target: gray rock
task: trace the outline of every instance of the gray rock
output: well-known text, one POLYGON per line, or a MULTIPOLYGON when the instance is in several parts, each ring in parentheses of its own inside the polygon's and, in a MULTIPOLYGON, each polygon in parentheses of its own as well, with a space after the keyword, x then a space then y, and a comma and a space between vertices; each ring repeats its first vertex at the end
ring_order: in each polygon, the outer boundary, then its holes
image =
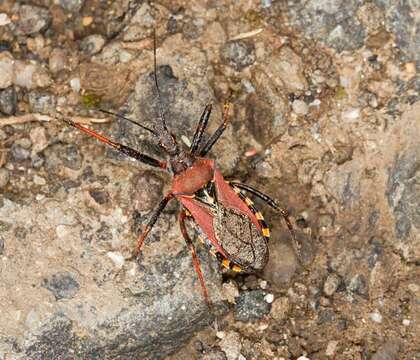
POLYGON ((32 112, 39 113, 49 113, 49 112, 54 110, 56 102, 56 101, 55 97, 51 94, 46 92, 32 91, 28 94, 29 105, 30 104, 32 112))
POLYGON ((4 253, 5 245, 4 239, 0 236, 0 255, 2 255, 4 253))
POLYGON ((3 90, 0 90, 0 112, 1 112, 7 115, 12 115, 16 113, 17 103, 17 98, 15 88, 11 86, 3 90))
POLYGON ((14 160, 18 161, 22 161, 30 158, 30 150, 27 149, 17 144, 13 144, 11 148, 11 154, 14 160))
POLYGON ((58 2, 61 7, 65 10, 69 12, 73 12, 75 13, 80 11, 84 3, 84 0, 59 0, 58 2))
POLYGON ((237 299, 236 303, 234 316, 236 320, 241 321, 254 321, 260 319, 269 313, 271 308, 271 304, 267 303, 264 298, 265 294, 263 290, 251 290, 253 291, 242 292, 237 299))
POLYGON ((51 291, 57 300, 64 299, 71 299, 76 295, 80 288, 80 286, 76 279, 74 274, 67 272, 59 273, 55 274, 49 279, 44 279, 42 286, 51 291))
POLYGON ((43 8, 37 6, 27 5, 21 5, 18 10, 19 16, 19 20, 17 24, 16 31, 16 35, 33 35, 37 33, 42 32, 46 30, 50 24, 52 19, 49 11, 43 8))
POLYGON ((81 50, 85 53, 89 55, 93 55, 101 51, 104 45, 106 40, 105 39, 102 35, 94 34, 95 35, 90 35, 84 38, 82 41, 80 45, 81 50))
POLYGON ((51 52, 50 56, 49 57, 49 68, 51 72, 51 73, 56 74, 65 69, 68 67, 68 57, 65 50, 60 48, 54 48, 51 52))
POLYGON ((232 41, 223 46, 221 50, 221 57, 223 61, 227 63, 236 70, 239 71, 248 66, 252 65, 256 61, 255 48, 253 44, 245 41, 239 40, 237 41, 232 41))
POLYGON ((363 44, 365 34, 365 30, 358 19, 357 15, 358 3, 350 1, 340 0, 331 1, 327 0, 312 0, 308 2, 304 1, 297 1, 290 4, 288 11, 292 26, 303 31, 308 36, 321 41, 327 45, 332 47, 338 51, 348 50, 360 48, 363 44))
POLYGON ((325 281, 323 289, 325 294, 328 296, 330 296, 334 294, 338 288, 341 282, 341 280, 339 276, 335 274, 330 274, 325 281))
POLYGON ((18 86, 23 87, 27 89, 33 89, 39 87, 46 87, 50 85, 52 81, 47 71, 39 64, 35 62, 27 62, 19 60, 16 60, 14 64, 14 84, 18 86))

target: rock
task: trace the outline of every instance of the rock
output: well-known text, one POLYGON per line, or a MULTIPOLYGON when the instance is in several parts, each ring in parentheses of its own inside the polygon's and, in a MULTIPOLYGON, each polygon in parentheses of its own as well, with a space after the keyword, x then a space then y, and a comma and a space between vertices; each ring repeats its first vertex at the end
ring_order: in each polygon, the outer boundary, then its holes
POLYGON ((253 44, 242 40, 228 42, 220 51, 220 55, 223 61, 227 63, 237 71, 239 71, 246 67, 251 65, 255 62, 256 58, 255 52, 255 48, 253 44))
POLYGON ((68 58, 67 54, 65 50, 60 48, 54 48, 51 52, 51 53, 49 57, 49 68, 51 72, 51 73, 56 74, 68 68, 68 58))
POLYGON ((270 315, 277 321, 282 321, 286 319, 287 314, 289 310, 289 301, 287 297, 282 297, 275 299, 275 300, 272 305, 270 315))
POLYGON ((298 268, 298 263, 293 250, 291 247, 284 243, 279 243, 275 241, 270 241, 269 246, 270 253, 270 257, 268 262, 264 270, 264 277, 268 280, 274 285, 280 288, 289 282, 294 274, 298 268))
MULTIPOLYGON (((2 255, 4 253, 5 245, 4 239, 0 236, 0 255, 2 255)), ((1 174, 0 176, 1 178, 1 174)))
POLYGON ((48 27, 52 19, 50 14, 48 10, 42 8, 37 6, 27 5, 21 5, 18 10, 19 18, 16 29, 16 35, 33 35, 45 31, 48 27))
POLYGON ((45 149, 48 145, 48 141, 45 128, 42 126, 31 128, 29 136, 32 143, 33 144, 32 149, 32 157, 33 159, 34 155, 39 153, 45 149))
POLYGON ((76 13, 80 11, 84 3, 84 0, 58 0, 58 4, 65 10, 68 12, 71 12, 76 13))
POLYGON ((30 150, 27 149, 15 143, 15 144, 12 145, 11 150, 11 154, 14 160, 18 161, 22 161, 30 158, 30 150))
POLYGON ((5 187, 8 183, 10 179, 10 174, 8 170, 4 168, 0 168, 0 189, 5 187))
POLYGON ((328 296, 332 296, 335 293, 339 286, 341 282, 341 280, 339 276, 335 274, 330 274, 327 278, 324 284, 324 288, 323 286, 324 293, 328 296))
POLYGON ((7 25, 11 23, 11 20, 6 13, 0 13, 0 27, 3 26, 7 25))
POLYGON ((12 55, 8 52, 0 52, 0 74, 1 72, 0 81, 0 89, 5 89, 9 87, 12 83, 13 81, 13 69, 14 59, 12 55))
POLYGON ((27 62, 19 60, 16 60, 14 66, 15 73, 14 82, 15 85, 23 87, 27 89, 32 89, 40 87, 40 88, 49 86, 53 82, 48 73, 48 72, 37 63, 35 62, 27 62))
POLYGON ((376 311, 372 313, 370 313, 370 316, 371 320, 377 323, 382 323, 383 318, 381 314, 377 311, 376 311))
POLYGON ((398 342, 390 340, 381 345, 374 355, 371 358, 371 360, 396 360, 400 358, 399 356, 400 350, 400 346, 398 342))
POLYGON ((308 105, 303 101, 301 100, 294 100, 292 104, 293 111, 298 115, 302 115, 302 116, 307 114, 309 109, 308 105))
POLYGON ((336 352, 337 348, 339 342, 335 340, 328 342, 327 347, 325 352, 326 356, 330 357, 334 356, 335 352, 336 352))
POLYGON ((236 360, 239 358, 242 345, 241 346, 241 341, 240 336, 237 332, 231 331, 223 338, 219 344, 220 347, 222 351, 226 354, 227 360, 236 360))
POLYGON ((7 115, 13 115, 16 113, 17 107, 17 97, 15 89, 13 86, 12 86, 0 91, 0 112, 1 112, 7 115))
POLYGON ((44 92, 35 91, 31 91, 28 96, 28 98, 31 108, 32 112, 44 114, 47 114, 55 109, 56 100, 54 96, 52 94, 44 92))
POLYGON ((266 315, 270 312, 271 304, 267 303, 264 298, 265 294, 263 290, 252 290, 240 294, 236 301, 235 311, 234 316, 236 320, 241 321, 252 321, 260 319, 266 315))
POLYGON ((95 35, 90 35, 84 38, 81 43, 80 46, 81 50, 85 53, 89 55, 93 55, 101 51, 104 45, 106 40, 103 36, 98 34, 93 34, 95 35))
POLYGON ((76 279, 74 274, 66 272, 60 273, 55 274, 49 279, 44 279, 43 283, 43 287, 47 289, 52 292, 56 299, 56 300, 67 299, 71 299, 76 295, 80 288, 80 286, 76 279))

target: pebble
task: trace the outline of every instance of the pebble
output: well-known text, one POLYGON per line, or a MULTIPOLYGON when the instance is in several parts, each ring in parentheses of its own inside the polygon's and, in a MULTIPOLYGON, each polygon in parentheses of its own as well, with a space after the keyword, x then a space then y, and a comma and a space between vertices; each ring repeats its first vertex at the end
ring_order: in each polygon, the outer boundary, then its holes
POLYGON ((326 352, 326 356, 330 357, 334 355, 337 349, 338 343, 339 342, 335 340, 333 341, 329 341, 327 345, 326 352))
POLYGON ((63 272, 61 273, 55 273, 52 277, 48 279, 44 279, 42 286, 51 291, 57 300, 64 299, 71 299, 76 295, 80 288, 79 284, 72 273, 68 272, 63 272))
POLYGON ((81 43, 80 47, 83 52, 89 55, 93 55, 96 54, 101 51, 103 47, 105 44, 105 39, 102 35, 94 34, 95 35, 90 35, 84 38, 81 43))
POLYGON ((296 360, 309 360, 311 359, 305 356, 301 356, 296 360))
POLYGON ((38 63, 34 62, 28 62, 16 60, 14 66, 15 75, 14 80, 14 84, 23 87, 27 89, 33 89, 38 87, 42 88, 48 86, 53 82, 46 70, 41 67, 38 63))
POLYGON ((38 33, 46 30, 51 22, 51 16, 48 10, 37 6, 27 5, 21 5, 19 9, 19 18, 16 29, 16 35, 29 35, 38 33))
POLYGON ((349 109, 344 112, 343 111, 342 117, 345 121, 346 120, 350 121, 358 119, 360 116, 360 109, 356 108, 351 108, 353 109, 349 109))
POLYGON ((293 101, 292 106, 293 111, 298 115, 306 115, 308 112, 309 108, 307 104, 303 101, 298 99, 293 101))
POLYGON ((272 318, 278 321, 284 320, 286 317, 289 310, 289 299, 286 297, 281 297, 274 300, 276 301, 273 302, 270 314, 272 318))
POLYGON ((7 88, 12 85, 13 77, 13 67, 14 59, 12 55, 8 52, 1 52, 0 55, 0 89, 4 89, 7 88))
POLYGON ((45 178, 42 177, 37 175, 34 175, 34 176, 33 180, 36 185, 40 185, 41 186, 46 184, 46 182, 45 178))
POLYGON ((4 239, 1 237, 0 238, 0 255, 2 255, 4 253, 5 245, 4 239))
POLYGON ((241 293, 239 297, 236 299, 236 303, 234 316, 235 320, 242 321, 249 321, 261 319, 261 318, 269 313, 271 305, 265 301, 265 295, 263 291, 258 289, 241 293))
MULTIPOLYGON (((0 90, 0 112, 1 112, 7 115, 12 115, 16 113, 17 103, 17 97, 16 92, 13 86, 11 86, 3 90, 0 90)), ((1 74, 1 69, 0 72, 1 74)))
POLYGON ((11 20, 6 13, 0 13, 0 26, 3 26, 7 25, 11 23, 11 20))
POLYGON ((49 67, 50 71, 54 74, 58 73, 68 67, 68 63, 67 56, 65 50, 64 50, 60 48, 54 48, 51 52, 49 59, 49 67))
POLYGON ((221 59, 227 63, 236 70, 239 71, 246 67, 252 65, 256 59, 255 50, 254 44, 239 40, 228 42, 221 50, 221 59))
POLYGON ((37 154, 45 149, 48 145, 48 141, 45 128, 42 126, 36 126, 38 127, 34 127, 30 130, 29 137, 33 145, 32 148, 32 152, 33 154, 37 154))
POLYGON ((339 287, 341 280, 338 275, 334 274, 330 274, 327 278, 324 284, 323 290, 326 295, 329 296, 333 295, 339 287))
POLYGON ((74 92, 75 91, 77 94, 80 91, 81 87, 80 79, 78 78, 72 78, 70 81, 70 85, 74 92))
POLYGON ((68 12, 73 12, 75 13, 80 11, 83 5, 84 1, 85 0, 58 0, 59 5, 65 10, 68 12))
POLYGON ((223 284, 224 295, 227 301, 232 304, 236 302, 236 298, 239 296, 239 292, 237 287, 235 283, 231 281, 228 282, 223 284))
POLYGON ((264 296, 265 301, 270 304, 274 301, 274 295, 272 294, 268 294, 264 296))
POLYGON ((231 331, 225 336, 225 338, 220 341, 219 345, 222 351, 226 354, 227 360, 237 360, 240 355, 241 347, 241 341, 240 336, 237 332, 231 331))
POLYGON ((370 314, 370 316, 371 320, 377 323, 382 323, 382 319, 383 319, 382 315, 377 311, 376 311, 370 314))
POLYGON ((410 326, 411 322, 409 319, 403 319, 402 324, 405 326, 410 326))
POLYGON ((30 158, 30 151, 17 144, 13 144, 11 148, 11 154, 14 160, 18 161, 22 161, 27 159, 30 158))
POLYGON ((29 103, 31 107, 32 112, 39 113, 47 113, 55 108, 56 99, 55 98, 52 94, 46 93, 42 93, 37 91, 33 91, 29 93, 28 97, 29 103))
POLYGON ((123 255, 119 252, 107 252, 107 254, 106 254, 112 261, 113 262, 117 269, 121 269, 123 267, 125 260, 123 255))

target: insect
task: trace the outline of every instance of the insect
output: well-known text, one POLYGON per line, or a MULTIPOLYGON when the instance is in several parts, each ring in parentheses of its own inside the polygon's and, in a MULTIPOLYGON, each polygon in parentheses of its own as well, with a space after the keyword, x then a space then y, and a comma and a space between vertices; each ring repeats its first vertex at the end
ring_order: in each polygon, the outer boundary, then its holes
POLYGON ((86 127, 66 118, 62 119, 69 125, 106 144, 124 154, 150 166, 168 171, 173 175, 171 192, 166 194, 152 213, 145 227, 137 240, 134 256, 138 257, 145 240, 165 207, 171 199, 176 199, 182 206, 179 216, 180 230, 191 253, 193 265, 197 273, 206 302, 210 305, 209 296, 194 245, 187 231, 185 221, 189 220, 194 225, 207 249, 220 261, 223 266, 235 272, 253 273, 262 270, 268 261, 268 244, 270 232, 261 212, 257 210, 251 199, 245 196, 243 192, 248 192, 264 201, 282 215, 294 240, 294 233, 287 211, 281 208, 268 196, 248 185, 238 182, 227 182, 217 166, 216 161, 205 157, 225 130, 229 121, 229 104, 224 104, 223 121, 207 141, 203 141, 203 135, 207 127, 212 109, 212 105, 208 104, 202 113, 190 146, 179 144, 167 126, 157 78, 156 53, 156 37, 154 37, 154 80, 158 98, 159 112, 158 121, 152 130, 132 120, 105 110, 100 110, 129 121, 150 132, 155 138, 167 157, 167 161, 159 160, 120 143, 115 142, 86 127))

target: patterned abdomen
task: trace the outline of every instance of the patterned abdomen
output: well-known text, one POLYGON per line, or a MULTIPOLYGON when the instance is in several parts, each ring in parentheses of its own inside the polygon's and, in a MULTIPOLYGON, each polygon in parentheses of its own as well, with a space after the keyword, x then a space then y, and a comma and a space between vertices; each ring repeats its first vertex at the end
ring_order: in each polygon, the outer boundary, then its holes
POLYGON ((229 260, 239 265, 245 272, 255 272, 263 269, 268 260, 268 248, 266 239, 261 232, 248 217, 237 210, 230 208, 226 208, 219 203, 217 214, 214 216, 213 223, 216 237, 219 243, 227 255, 229 260))

